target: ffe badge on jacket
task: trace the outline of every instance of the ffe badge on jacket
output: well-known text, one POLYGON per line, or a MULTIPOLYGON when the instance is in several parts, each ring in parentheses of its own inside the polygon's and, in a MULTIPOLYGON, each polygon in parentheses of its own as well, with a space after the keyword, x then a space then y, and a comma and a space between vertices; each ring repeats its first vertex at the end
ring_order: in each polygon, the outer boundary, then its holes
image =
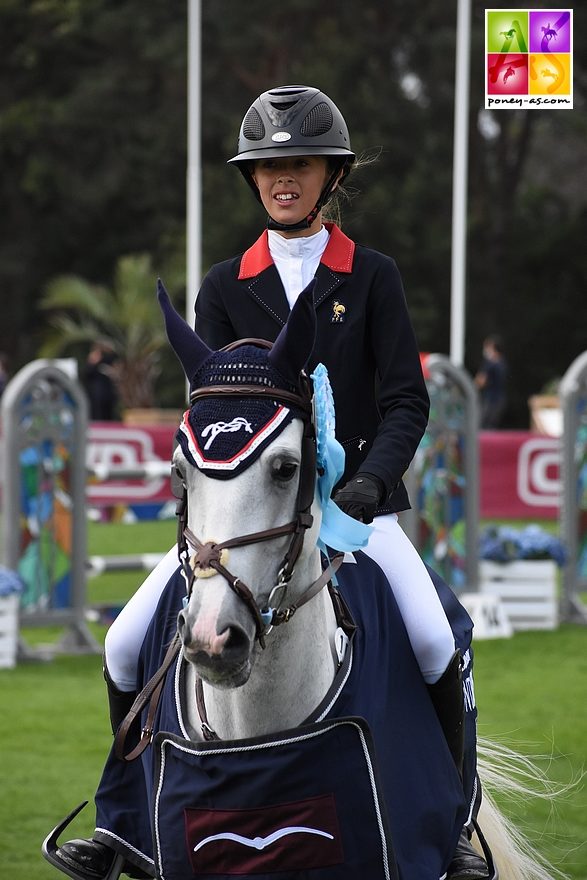
POLYGON ((345 305, 337 300, 333 301, 331 320, 332 323, 343 323, 345 319, 346 307, 345 305))

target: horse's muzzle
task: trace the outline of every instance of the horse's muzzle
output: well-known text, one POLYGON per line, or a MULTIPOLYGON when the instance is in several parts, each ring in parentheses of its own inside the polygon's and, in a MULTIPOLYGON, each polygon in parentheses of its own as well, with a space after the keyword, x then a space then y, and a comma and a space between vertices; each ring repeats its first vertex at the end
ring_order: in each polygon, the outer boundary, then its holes
POLYGON ((199 624, 192 624, 188 610, 182 610, 178 616, 178 629, 183 645, 183 653, 186 660, 192 664, 202 679, 219 687, 236 687, 246 683, 250 670, 250 657, 254 644, 254 636, 248 633, 238 624, 234 622, 219 634, 199 624))

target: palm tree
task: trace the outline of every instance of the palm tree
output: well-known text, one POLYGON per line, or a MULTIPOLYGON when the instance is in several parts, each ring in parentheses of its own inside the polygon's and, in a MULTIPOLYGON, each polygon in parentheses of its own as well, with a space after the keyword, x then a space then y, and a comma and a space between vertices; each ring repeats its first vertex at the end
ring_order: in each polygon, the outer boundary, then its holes
POLYGON ((39 304, 40 308, 54 312, 49 321, 50 329, 40 352, 40 356, 51 357, 59 355, 76 343, 102 340, 110 345, 116 358, 113 374, 123 408, 154 406, 154 383, 160 372, 160 351, 168 346, 162 319, 155 292, 155 277, 150 256, 145 253, 120 257, 117 262, 112 289, 92 283, 78 276, 58 276, 49 283, 39 304))

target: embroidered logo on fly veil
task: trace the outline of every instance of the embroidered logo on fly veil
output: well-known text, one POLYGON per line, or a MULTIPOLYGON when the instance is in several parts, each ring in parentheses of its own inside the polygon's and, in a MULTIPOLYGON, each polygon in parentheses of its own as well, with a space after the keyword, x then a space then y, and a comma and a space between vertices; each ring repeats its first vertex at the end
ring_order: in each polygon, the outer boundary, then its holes
POLYGON ((286 407, 258 401, 251 401, 252 417, 248 418, 236 414, 231 421, 212 421, 213 416, 205 407, 206 401, 202 401, 184 414, 184 417, 176 436, 188 461, 210 476, 235 475, 249 463, 255 460, 261 452, 291 420, 293 416, 292 411, 286 407), (202 442, 208 437, 205 446, 202 442), (258 414, 254 410, 261 410, 258 414))
POLYGON ((329 833, 318 829, 302 826, 291 826, 278 829, 265 837, 259 837, 251 838, 231 832, 225 832, 209 836, 198 843, 194 848, 194 852, 196 852, 206 845, 212 842, 222 840, 229 840, 260 851, 265 849, 282 838, 291 835, 300 833, 317 835, 332 840, 334 839, 333 835, 329 833))
POLYGON ((217 436, 222 433, 232 433, 244 429, 247 433, 252 434, 253 430, 250 423, 243 417, 235 417, 229 422, 225 422, 221 421, 207 425, 201 432, 201 437, 206 437, 211 434, 205 445, 203 450, 208 450, 217 436))

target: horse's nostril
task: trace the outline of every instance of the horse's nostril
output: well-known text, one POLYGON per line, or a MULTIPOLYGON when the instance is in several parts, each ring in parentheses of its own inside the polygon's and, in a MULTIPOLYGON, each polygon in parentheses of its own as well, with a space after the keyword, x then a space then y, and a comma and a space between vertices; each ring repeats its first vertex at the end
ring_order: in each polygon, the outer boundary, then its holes
POLYGON ((186 615, 184 610, 179 612, 177 620, 177 629, 179 634, 183 639, 186 628, 186 615))
POLYGON ((245 632, 237 626, 231 626, 228 630, 228 637, 224 646, 224 651, 231 653, 238 653, 247 652, 249 645, 249 641, 245 632))

